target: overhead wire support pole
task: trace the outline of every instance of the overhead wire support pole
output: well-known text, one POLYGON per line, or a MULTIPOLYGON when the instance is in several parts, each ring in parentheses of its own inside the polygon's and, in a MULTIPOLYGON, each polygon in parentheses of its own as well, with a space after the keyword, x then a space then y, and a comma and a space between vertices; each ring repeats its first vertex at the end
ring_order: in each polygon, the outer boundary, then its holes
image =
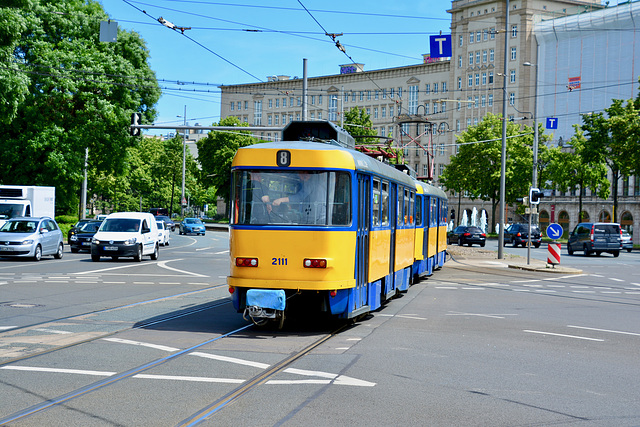
POLYGON ((508 62, 507 58, 509 35, 509 0, 506 0, 505 11, 504 51, 503 54, 503 101, 502 134, 501 157, 500 193, 500 200, 498 248, 498 259, 504 259, 503 247, 504 243, 505 214, 506 180, 506 147, 507 125, 507 72, 508 62))

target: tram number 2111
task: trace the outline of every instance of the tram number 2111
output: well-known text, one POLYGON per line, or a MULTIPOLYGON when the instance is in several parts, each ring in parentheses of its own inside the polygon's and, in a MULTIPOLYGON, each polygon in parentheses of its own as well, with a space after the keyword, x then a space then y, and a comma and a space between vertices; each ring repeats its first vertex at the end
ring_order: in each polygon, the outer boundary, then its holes
POLYGON ((281 266, 286 266, 287 264, 287 258, 272 258, 272 265, 281 266))

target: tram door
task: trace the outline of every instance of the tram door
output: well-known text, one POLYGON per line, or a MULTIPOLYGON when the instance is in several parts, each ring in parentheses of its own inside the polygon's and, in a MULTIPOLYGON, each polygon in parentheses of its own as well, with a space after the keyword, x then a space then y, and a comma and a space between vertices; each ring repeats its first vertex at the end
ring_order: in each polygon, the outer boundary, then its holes
POLYGON ((359 174, 357 178, 358 180, 358 214, 356 254, 356 300, 354 310, 368 304, 368 291, 367 287, 368 279, 369 251, 369 242, 371 199, 371 181, 369 176, 359 174))
POLYGON ((385 284, 385 288, 384 292, 388 298, 390 296, 395 292, 395 284, 394 274, 395 268, 395 257, 396 235, 398 208, 397 184, 390 183, 389 194, 389 207, 390 239, 389 268, 389 272, 391 280, 385 284))

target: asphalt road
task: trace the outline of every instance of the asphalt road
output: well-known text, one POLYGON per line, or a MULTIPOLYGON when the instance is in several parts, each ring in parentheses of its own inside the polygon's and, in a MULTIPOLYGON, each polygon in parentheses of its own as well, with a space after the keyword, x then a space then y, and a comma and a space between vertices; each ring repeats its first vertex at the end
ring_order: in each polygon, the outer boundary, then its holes
MULTIPOLYGON (((171 246, 161 249, 160 260, 90 262, 88 254, 65 254, 64 259, 35 262, 0 261, 0 396, 0 425, 133 426, 206 425, 353 425, 512 426, 516 425, 605 426, 636 426, 640 424, 640 368, 636 360, 640 343, 640 253, 585 258, 563 256, 563 260, 583 270, 581 275, 511 270, 493 255, 453 262, 355 325, 325 324, 306 319, 289 322, 282 331, 251 327, 231 308, 223 278, 228 272, 227 233, 209 233, 203 237, 173 235, 171 246)), ((547 248, 533 249, 534 257, 543 256, 547 248)), ((525 256, 526 249, 504 248, 525 256)))

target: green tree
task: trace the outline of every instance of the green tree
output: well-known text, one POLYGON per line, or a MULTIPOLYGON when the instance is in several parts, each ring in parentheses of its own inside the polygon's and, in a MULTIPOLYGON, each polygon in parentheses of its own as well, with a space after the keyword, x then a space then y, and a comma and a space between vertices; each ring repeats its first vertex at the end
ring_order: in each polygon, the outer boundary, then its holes
POLYGON ((252 136, 250 131, 243 131, 241 127, 247 127, 248 124, 240 122, 238 118, 230 116, 211 126, 236 126, 240 129, 232 132, 212 131, 204 138, 197 141, 198 153, 198 162, 200 163, 202 172, 202 183, 206 186, 214 186, 217 190, 217 195, 228 201, 231 182, 231 166, 233 158, 239 148, 254 144, 259 141, 252 136))
POLYGON ((368 138, 365 136, 376 136, 377 133, 373 127, 373 124, 369 114, 367 114, 365 108, 353 107, 344 114, 344 128, 351 136, 362 136, 362 138, 358 138, 356 142, 373 142, 377 140, 374 138, 368 138))
POLYGON ((56 185, 57 212, 74 212, 77 206, 84 168, 85 148, 89 148, 89 168, 94 170, 93 177, 124 173, 127 149, 137 141, 128 134, 131 112, 143 113, 143 121, 152 121, 156 114, 153 107, 161 94, 154 73, 147 64, 149 53, 138 33, 119 31, 116 43, 100 43, 99 38, 100 21, 109 18, 96 0, 12 0, 9 6, 0 8, 0 86, 1 92, 0 115, 6 131, 0 141, 0 168, 3 172, 1 183, 6 184, 56 185))
POLYGON ((637 127, 639 110, 635 106, 633 101, 613 100, 612 105, 605 110, 606 116, 603 112, 582 115, 582 128, 587 136, 582 154, 586 162, 594 164, 603 163, 608 167, 612 175, 613 216, 612 220, 616 222, 618 207, 618 181, 622 175, 627 175, 635 170, 632 159, 638 156, 638 134, 635 130, 637 127))
MULTIPOLYGON (((500 197, 502 120, 501 116, 488 113, 478 125, 472 127, 458 135, 459 152, 451 158, 439 180, 448 190, 463 191, 472 199, 480 199, 486 201, 491 201, 493 214, 491 229, 495 229, 496 215, 496 210, 500 197)), ((513 203, 518 198, 526 195, 531 184, 532 170, 532 129, 524 125, 524 130, 517 124, 510 122, 507 125, 507 153, 505 177, 506 183, 505 203, 513 203)), ((544 135, 540 140, 545 141, 544 135)))
POLYGON ((570 191, 577 188, 579 196, 579 221, 582 221, 583 203, 583 196, 585 188, 590 188, 599 198, 604 199, 608 198, 610 194, 610 183, 607 178, 607 169, 604 163, 592 163, 583 155, 587 142, 583 132, 579 125, 574 125, 575 133, 569 143, 571 147, 571 151, 564 151, 559 147, 549 148, 549 162, 546 168, 546 176, 551 184, 552 188, 563 192, 570 191))

